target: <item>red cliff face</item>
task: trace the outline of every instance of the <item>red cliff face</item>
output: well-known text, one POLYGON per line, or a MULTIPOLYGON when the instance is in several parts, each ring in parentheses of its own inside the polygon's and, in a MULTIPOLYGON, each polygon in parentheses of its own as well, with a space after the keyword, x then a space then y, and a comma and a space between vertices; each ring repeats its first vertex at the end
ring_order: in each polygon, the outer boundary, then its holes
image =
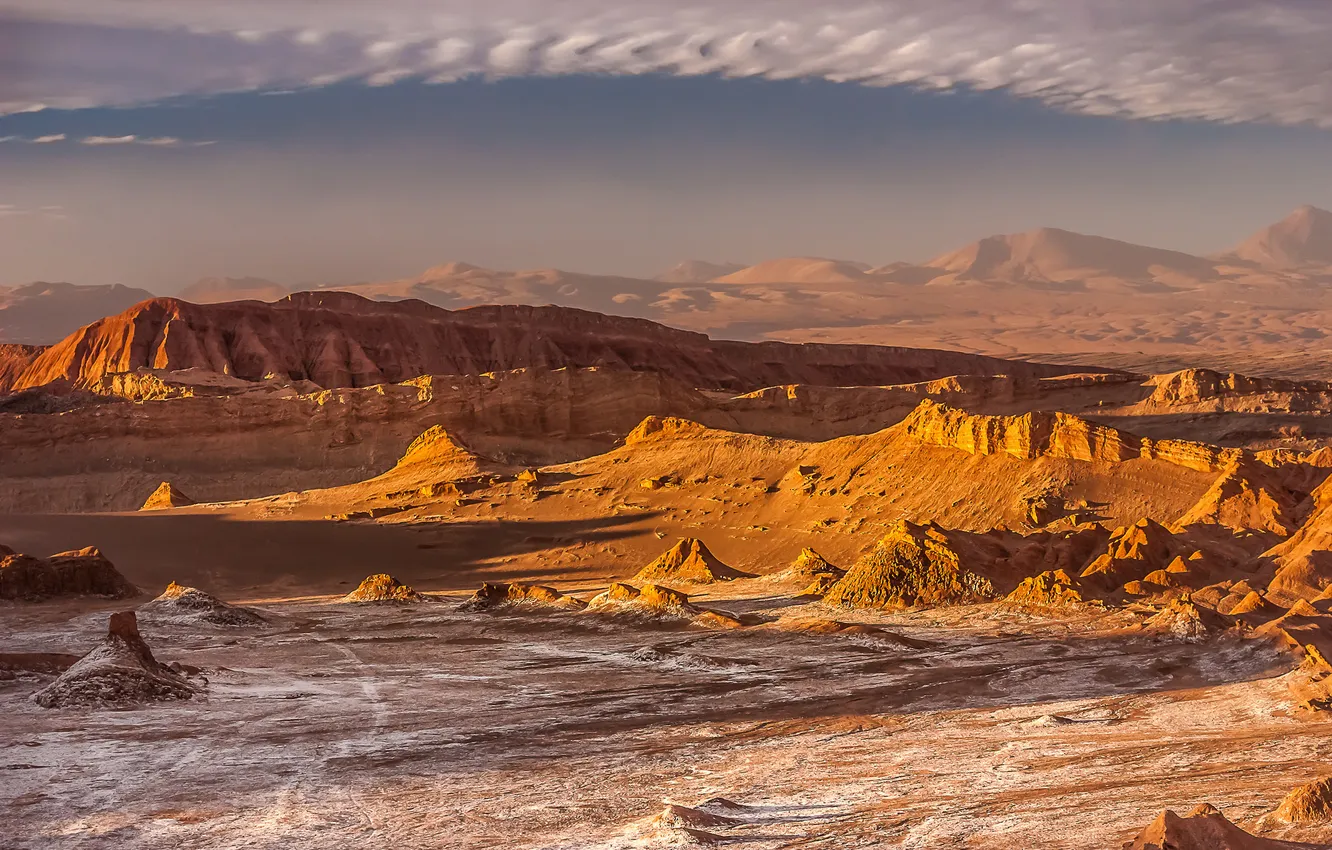
POLYGON ((21 390, 63 379, 85 388, 106 375, 143 368, 179 370, 198 367, 253 381, 271 374, 294 380, 309 380, 326 388, 366 386, 407 380, 425 374, 475 374, 519 368, 599 367, 666 373, 699 387, 747 391, 777 384, 876 385, 927 380, 954 374, 1005 374, 1035 377, 1063 373, 1065 369, 950 352, 878 346, 724 342, 645 321, 558 307, 492 306, 450 311, 417 301, 373 302, 351 294, 305 292, 269 305, 250 301, 201 306, 169 298, 153 299, 83 328, 22 364, 0 371, 0 390, 21 390))

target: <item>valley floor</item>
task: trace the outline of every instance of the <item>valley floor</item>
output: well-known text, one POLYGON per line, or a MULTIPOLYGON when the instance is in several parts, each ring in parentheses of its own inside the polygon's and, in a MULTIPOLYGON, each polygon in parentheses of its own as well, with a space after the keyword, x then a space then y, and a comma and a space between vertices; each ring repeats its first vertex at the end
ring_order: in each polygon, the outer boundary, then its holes
MULTIPOLYGON (((1282 675, 1290 664, 1261 642, 1224 640, 1193 644, 1133 634, 1115 613, 1076 621, 1043 620, 994 605, 861 618, 886 628, 885 636, 804 635, 763 627, 733 632, 686 631, 580 613, 509 609, 500 613, 466 612, 453 600, 412 606, 342 605, 313 601, 262 605, 270 624, 259 629, 225 629, 140 620, 143 634, 161 659, 203 667, 210 681, 206 700, 123 711, 43 710, 27 699, 39 684, 24 678, 0 683, 4 777, 0 799, 7 848, 445 847, 614 848, 669 846, 708 839, 655 819, 667 804, 694 806, 719 796, 740 805, 704 807, 723 814, 698 832, 732 838, 742 847, 1009 848, 1118 848, 1165 806, 1184 810, 1208 801, 1247 827, 1290 789, 1318 777, 1332 750, 1326 724, 1296 719, 1282 675)), ((101 636, 111 604, 54 603, 4 609, 0 637, 12 651, 81 652, 101 636)), ((800 613, 793 600, 749 594, 713 603, 736 610, 800 613)), ((1328 841, 1332 832, 1288 836, 1328 841)))

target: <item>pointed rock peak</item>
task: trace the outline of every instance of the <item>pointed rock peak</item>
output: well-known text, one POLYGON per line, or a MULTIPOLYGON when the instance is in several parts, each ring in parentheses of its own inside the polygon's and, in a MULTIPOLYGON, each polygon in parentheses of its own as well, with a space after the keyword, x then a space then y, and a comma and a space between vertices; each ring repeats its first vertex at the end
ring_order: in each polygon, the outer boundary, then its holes
POLYGON ((637 574, 635 580, 645 582, 674 580, 697 584, 704 584, 753 577, 725 564, 712 553, 702 541, 695 538, 684 538, 637 574))
POLYGON ((194 501, 169 482, 164 481, 158 487, 146 500, 141 509, 145 511, 169 509, 194 505, 194 501))
POLYGON ((476 457, 462 440, 439 425, 435 425, 425 431, 410 444, 398 465, 421 462, 433 462, 443 460, 470 459, 476 457))

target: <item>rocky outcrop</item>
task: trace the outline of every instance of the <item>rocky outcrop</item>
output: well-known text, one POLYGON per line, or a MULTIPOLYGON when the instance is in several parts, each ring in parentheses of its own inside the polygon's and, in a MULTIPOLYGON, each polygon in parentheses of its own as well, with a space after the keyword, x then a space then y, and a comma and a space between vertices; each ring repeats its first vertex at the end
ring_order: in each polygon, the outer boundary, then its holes
POLYGON ((569 610, 580 610, 586 607, 586 603, 546 586, 512 583, 495 583, 485 582, 464 605, 468 610, 482 610, 513 606, 547 607, 569 610))
POLYGON ((1153 441, 1061 412, 1034 412, 1016 416, 987 416, 968 413, 931 400, 925 400, 904 420, 903 427, 906 433, 926 444, 958 449, 974 455, 1006 454, 1021 459, 1052 457, 1104 464, 1116 464, 1139 458, 1149 458, 1203 472, 1218 472, 1242 455, 1241 451, 1176 440, 1153 441))
POLYGON ((767 577, 771 581, 803 588, 801 595, 822 597, 838 580, 845 576, 846 571, 835 566, 813 549, 808 547, 803 549, 799 555, 788 568, 767 577))
POLYGON ((345 603, 376 603, 380 602, 411 603, 428 601, 428 597, 416 592, 412 587, 403 584, 388 574, 376 574, 368 577, 353 591, 339 600, 345 603))
POLYGON ((1050 571, 1046 571, 1022 581, 1017 588, 1006 597, 1006 601, 1019 606, 1041 608, 1058 608, 1081 604, 1086 601, 1082 595, 1079 582, 1062 569, 1050 571))
POLYGON ((139 615, 170 622, 203 623, 220 626, 239 627, 262 625, 265 621, 261 615, 249 609, 231 605, 201 590, 171 582, 162 594, 138 609, 139 615))
POLYGON ((1285 824, 1324 824, 1332 822, 1332 777, 1326 777, 1299 787, 1291 791, 1271 815, 1263 819, 1285 824))
POLYGON ((85 655, 49 685, 33 695, 33 701, 45 708, 96 707, 117 707, 134 704, 193 699, 200 691, 178 671, 157 661, 139 633, 133 611, 113 614, 110 619, 108 634, 101 644, 85 655))
POLYGON ((1312 849, 1317 845, 1296 844, 1254 836, 1231 823, 1221 812, 1211 805, 1202 804, 1183 818, 1170 810, 1163 812, 1132 841, 1124 845, 1124 850, 1294 850, 1305 847, 1312 849))
POLYGON ((139 591, 94 547, 54 555, 46 559, 35 558, 13 552, 0 546, 0 598, 33 601, 66 596, 99 596, 116 599, 138 596, 139 591))
POLYGON ((1105 591, 1111 591, 1130 582, 1141 581, 1154 571, 1166 568, 1177 554, 1174 537, 1168 529, 1149 519, 1144 519, 1131 526, 1119 527, 1112 533, 1106 550, 1083 570, 1079 577, 1098 586, 1105 591))
POLYGON ((1233 459, 1196 505, 1177 521, 1176 525, 1182 527, 1200 524, 1220 525, 1237 531, 1268 531, 1286 538, 1299 527, 1296 517, 1298 500, 1283 484, 1274 469, 1247 455, 1233 459))
POLYGON ((677 590, 652 583, 645 584, 638 588, 625 583, 615 582, 607 590, 591 599, 586 606, 588 612, 661 620, 685 621, 704 628, 733 629, 743 627, 740 619, 726 613, 702 608, 692 604, 688 595, 677 590))
POLYGON ((150 300, 81 329, 42 353, 0 390, 32 388, 61 378, 85 388, 109 374, 145 368, 178 370, 198 367, 252 381, 273 375, 290 380, 310 380, 324 387, 359 387, 398 382, 426 374, 475 374, 526 367, 549 368, 603 366, 619 370, 655 372, 676 376, 694 386, 745 391, 786 384, 882 386, 963 374, 1054 375, 1066 370, 967 354, 878 346, 729 342, 648 322, 559 307, 499 306, 450 311, 417 301, 378 302, 341 292, 303 292, 270 304, 239 302, 203 306, 167 298, 150 300))
POLYGON ((1205 369, 1188 369, 1154 377, 1155 388, 1149 400, 1153 404, 1165 406, 1190 405, 1228 396, 1280 393, 1320 394, 1332 392, 1332 385, 1324 382, 1301 382, 1264 378, 1256 378, 1234 373, 1223 373, 1205 369))
POLYGON ((681 582, 691 584, 706 584, 754 577, 729 566, 716 557, 700 539, 684 538, 635 575, 634 581, 654 583, 662 581, 681 582))
POLYGON ((162 510, 193 505, 195 502, 177 489, 169 482, 164 481, 158 487, 146 500, 140 510, 145 511, 162 510))
POLYGON ((861 557, 827 593, 823 600, 826 604, 851 607, 903 608, 921 605, 934 605, 969 602, 992 598, 996 594, 991 581, 983 575, 975 558, 964 558, 963 550, 941 529, 931 524, 925 527, 899 520, 871 550, 861 557))

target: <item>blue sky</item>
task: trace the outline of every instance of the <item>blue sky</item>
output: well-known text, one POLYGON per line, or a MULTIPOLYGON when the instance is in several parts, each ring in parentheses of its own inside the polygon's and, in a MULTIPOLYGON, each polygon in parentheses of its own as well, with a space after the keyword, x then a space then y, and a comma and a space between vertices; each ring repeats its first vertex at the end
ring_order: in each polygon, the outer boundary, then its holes
POLYGON ((0 19, 0 146, 0 285, 43 279, 135 284, 166 293, 206 275, 259 275, 293 283, 402 277, 452 259, 505 268, 550 267, 645 276, 688 257, 745 262, 806 253, 875 262, 920 261, 985 235, 1051 225, 1197 252, 1216 251, 1303 203, 1332 205, 1332 60, 1310 40, 1332 34, 1332 10, 1306 2, 1269 3, 1266 17, 1218 0, 1183 0, 1165 13, 1146 3, 1029 2, 1023 15, 988 0, 807 5, 765 0, 695 4, 690 19, 657 2, 437 3, 391 0, 378 17, 364 17, 364 4, 285 2, 187 5, 139 1, 111 5, 65 0, 12 0, 0 19))

